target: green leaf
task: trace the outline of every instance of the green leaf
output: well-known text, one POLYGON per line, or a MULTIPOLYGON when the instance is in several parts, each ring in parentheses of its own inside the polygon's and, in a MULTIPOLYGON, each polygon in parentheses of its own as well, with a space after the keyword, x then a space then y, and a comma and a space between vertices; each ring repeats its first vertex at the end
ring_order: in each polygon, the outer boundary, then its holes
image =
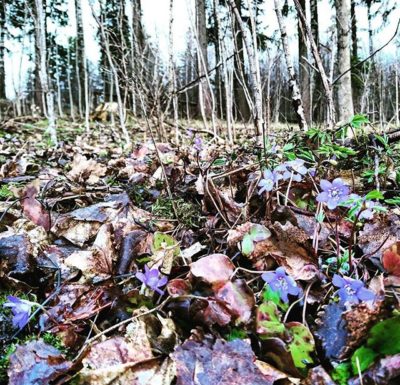
POLYGON ((371 200, 378 199, 376 200, 382 199, 384 198, 383 194, 378 190, 373 190, 368 193, 365 198, 367 200, 371 200))
POLYGON ((241 250, 242 254, 246 256, 250 255, 253 251, 254 249, 254 245, 252 237, 250 234, 246 234, 243 238, 241 245, 241 250))
POLYGON ((224 166, 226 163, 226 159, 224 158, 219 158, 215 160, 214 161, 212 164, 214 166, 224 166))
POLYGON ((386 199, 384 202, 388 204, 395 205, 400 205, 400 197, 393 197, 395 198, 386 199))
POLYGON ((351 364, 347 362, 343 362, 345 363, 341 363, 335 367, 331 374, 332 379, 339 385, 348 385, 348 381, 352 375, 351 368, 351 364))
POLYGON ((400 315, 392 318, 387 319, 378 323, 372 327, 369 334, 370 336, 367 341, 366 345, 382 355, 392 355, 400 353, 400 315))
POLYGON ((285 311, 288 309, 289 305, 285 303, 281 300, 279 292, 275 291, 267 284, 266 283, 265 289, 263 294, 263 298, 265 302, 271 301, 278 306, 281 310, 285 311))
POLYGON ((351 359, 353 369, 355 375, 357 372, 356 361, 358 357, 360 363, 361 371, 363 371, 379 356, 383 356, 394 355, 400 353, 400 315, 379 322, 372 327, 369 333, 369 337, 365 345, 362 346, 355 351, 351 359))
POLYGON ((359 128, 364 124, 368 124, 369 122, 368 118, 364 115, 360 114, 357 114, 353 116, 350 122, 350 125, 354 128, 359 128))
POLYGON ((374 361, 378 355, 375 351, 370 348, 363 346, 362 346, 355 351, 351 359, 351 362, 353 373, 356 374, 360 371, 362 372, 368 368, 374 361), (358 359, 360 369, 358 369, 357 361, 358 359))
POLYGON ((286 330, 285 325, 281 322, 279 312, 276 304, 271 301, 269 301, 261 304, 257 310, 256 325, 256 329, 258 334, 260 334, 260 338, 263 339, 274 337, 284 337, 286 330))
POLYGON ((310 354, 315 350, 315 344, 313 336, 308 328, 304 325, 295 321, 290 323, 286 324, 287 330, 292 337, 292 341, 288 345, 290 351, 294 362, 295 366, 300 369, 306 369, 307 365, 312 364, 313 360, 310 354))
POLYGON ((271 232, 264 226, 259 224, 253 224, 248 233, 244 235, 241 245, 241 250, 242 254, 246 255, 246 256, 252 253, 254 249, 254 243, 257 242, 264 240, 270 237, 271 236, 271 232))
POLYGON ((152 251, 155 252, 167 248, 173 248, 174 250, 174 256, 178 256, 180 254, 180 250, 178 242, 172 237, 170 235, 159 232, 155 232, 154 235, 152 247, 152 251))

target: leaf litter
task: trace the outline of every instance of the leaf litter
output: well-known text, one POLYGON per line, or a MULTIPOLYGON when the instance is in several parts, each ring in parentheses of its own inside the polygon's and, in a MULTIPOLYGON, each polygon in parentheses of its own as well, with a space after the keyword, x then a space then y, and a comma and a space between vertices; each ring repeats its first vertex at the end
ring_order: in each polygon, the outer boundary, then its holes
MULTIPOLYGON (((273 152, 254 143, 231 148, 225 143, 209 143, 197 134, 195 144, 178 147, 163 143, 138 143, 131 152, 124 152, 115 145, 90 138, 85 142, 65 143, 63 148, 42 148, 28 141, 25 155, 21 155, 13 141, 2 140, 0 146, 8 158, 0 167, 0 321, 0 382, 12 384, 108 384, 173 385, 240 384, 244 385, 303 384, 392 384, 400 375, 399 315, 400 259, 400 212, 392 193, 398 185, 385 186, 381 193, 368 181, 355 187, 338 168, 320 167, 325 158, 315 147, 307 148, 307 141, 296 134, 289 140, 298 145, 286 147, 275 144, 273 152)), ((339 160, 344 168, 359 166, 356 156, 339 160)))

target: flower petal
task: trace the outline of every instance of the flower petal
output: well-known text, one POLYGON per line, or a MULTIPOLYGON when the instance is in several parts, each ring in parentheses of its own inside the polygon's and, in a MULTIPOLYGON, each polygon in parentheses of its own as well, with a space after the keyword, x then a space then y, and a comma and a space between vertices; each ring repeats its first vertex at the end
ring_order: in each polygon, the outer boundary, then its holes
POLYGON ((332 281, 332 282, 334 285, 335 286, 341 288, 345 286, 346 285, 346 281, 340 276, 336 274, 334 274, 332 281))
POLYGON ((374 300, 376 297, 375 293, 372 291, 364 287, 360 289, 356 292, 357 296, 361 301, 367 301, 374 300))
POLYGON ((332 185, 328 180, 322 179, 320 182, 321 189, 324 191, 325 191, 329 190, 332 186, 332 185))

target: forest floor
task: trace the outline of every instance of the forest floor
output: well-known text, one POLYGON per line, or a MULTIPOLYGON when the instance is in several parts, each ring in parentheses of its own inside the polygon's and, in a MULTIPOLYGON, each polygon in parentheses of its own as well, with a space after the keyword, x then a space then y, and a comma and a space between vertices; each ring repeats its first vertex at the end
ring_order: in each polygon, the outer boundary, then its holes
MULTIPOLYGON (((314 129, 302 134, 283 129, 262 147, 250 132, 233 145, 194 130, 181 130, 183 144, 153 143, 144 123, 135 130, 133 151, 125 152, 117 130, 97 123, 88 137, 80 125, 64 121, 59 129, 60 146, 54 149, 44 132, 45 122, 32 120, 3 123, 0 133, 0 384, 78 384, 197 385, 216 384, 267 385, 398 384, 400 373, 400 146, 389 142, 384 134, 359 135, 350 143, 340 141, 341 132, 329 133, 314 129)), ((369 122, 357 115, 348 127, 360 132, 369 122)))

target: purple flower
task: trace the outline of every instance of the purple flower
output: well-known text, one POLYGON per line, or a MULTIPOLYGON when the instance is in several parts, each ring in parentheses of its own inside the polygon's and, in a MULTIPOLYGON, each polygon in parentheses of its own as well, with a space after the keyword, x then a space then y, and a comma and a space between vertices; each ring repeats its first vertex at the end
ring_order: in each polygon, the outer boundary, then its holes
POLYGON ((165 292, 160 289, 160 287, 165 286, 168 280, 166 276, 161 276, 163 277, 159 278, 159 273, 158 269, 149 269, 147 265, 145 265, 145 270, 144 274, 141 272, 137 272, 135 276, 138 279, 149 288, 154 291, 158 292, 161 295, 165 294, 163 293, 165 292))
POLYGON ((13 314, 12 322, 14 327, 21 329, 28 323, 31 312, 31 308, 36 304, 29 301, 15 297, 11 295, 7 297, 8 302, 3 303, 3 307, 10 307, 13 314))
POLYGON ((270 286, 272 290, 278 292, 282 300, 286 303, 288 302, 288 293, 295 296, 300 295, 301 291, 294 280, 294 279, 287 275, 283 267, 278 267, 275 272, 267 272, 262 275, 262 279, 270 286))
POLYGON ((323 192, 319 193, 316 199, 318 202, 322 202, 327 204, 328 208, 331 210, 335 209, 338 205, 348 199, 348 195, 350 190, 348 186, 345 184, 341 178, 335 178, 332 183, 328 181, 323 179, 320 184, 323 192))
POLYGON ((193 128, 189 127, 191 128, 188 128, 186 132, 189 137, 189 138, 193 138, 194 134, 193 128))
POLYGON ((272 190, 276 185, 279 180, 283 178, 282 177, 281 175, 274 171, 270 172, 272 171, 268 169, 264 171, 263 176, 258 185, 258 186, 262 188, 259 190, 258 194, 262 195, 261 194, 266 191, 272 191, 272 190))
POLYGON ((305 165, 304 166, 305 161, 301 159, 296 159, 292 161, 288 161, 281 165, 276 168, 275 170, 283 173, 283 180, 287 180, 291 179, 297 182, 301 181, 303 177, 307 172, 308 171, 305 165))
POLYGON ((365 287, 363 281, 353 279, 348 277, 340 277, 339 275, 335 274, 332 281, 335 286, 339 287, 338 294, 342 303, 351 304, 357 304, 363 301, 371 301, 375 299, 375 293, 365 287))
POLYGON ((194 144, 193 146, 195 150, 199 152, 203 150, 203 143, 201 137, 197 136, 196 136, 194 140, 194 144))

